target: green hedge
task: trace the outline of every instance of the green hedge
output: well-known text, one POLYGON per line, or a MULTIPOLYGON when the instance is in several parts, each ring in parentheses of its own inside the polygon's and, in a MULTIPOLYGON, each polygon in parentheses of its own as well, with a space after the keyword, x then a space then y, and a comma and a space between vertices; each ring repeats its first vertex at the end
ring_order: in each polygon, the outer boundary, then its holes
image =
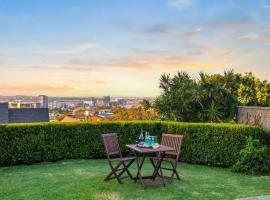
POLYGON ((138 121, 127 122, 110 122, 88 123, 50 123, 28 124, 16 124, 0 125, 0 166, 20 164, 27 164, 46 161, 56 161, 62 159, 93 159, 104 158, 104 150, 100 135, 104 133, 114 132, 118 133, 122 152, 127 155, 131 153, 124 145, 134 143, 138 137, 141 129, 148 130, 151 134, 155 134, 160 139, 162 133, 179 133, 185 135, 182 150, 181 160, 185 162, 203 164, 226 167, 232 166, 237 158, 239 151, 243 148, 246 136, 251 136, 265 143, 268 139, 268 134, 262 129, 257 127, 241 125, 221 124, 190 123, 168 122, 138 121))

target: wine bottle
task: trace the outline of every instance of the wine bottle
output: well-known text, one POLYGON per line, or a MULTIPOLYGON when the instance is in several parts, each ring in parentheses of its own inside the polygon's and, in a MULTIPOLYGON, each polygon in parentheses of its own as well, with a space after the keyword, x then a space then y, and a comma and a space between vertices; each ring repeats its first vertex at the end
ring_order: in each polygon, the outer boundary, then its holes
POLYGON ((141 129, 141 132, 139 138, 139 143, 143 143, 144 142, 144 138, 143 129, 141 129))

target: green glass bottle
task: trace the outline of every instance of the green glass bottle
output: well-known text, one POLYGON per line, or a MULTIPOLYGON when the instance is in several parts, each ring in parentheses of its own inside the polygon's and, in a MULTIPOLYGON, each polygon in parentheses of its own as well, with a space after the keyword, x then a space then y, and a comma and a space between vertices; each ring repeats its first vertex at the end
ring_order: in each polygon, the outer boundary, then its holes
POLYGON ((143 129, 141 129, 141 132, 139 138, 139 142, 140 144, 144 142, 144 136, 143 129))

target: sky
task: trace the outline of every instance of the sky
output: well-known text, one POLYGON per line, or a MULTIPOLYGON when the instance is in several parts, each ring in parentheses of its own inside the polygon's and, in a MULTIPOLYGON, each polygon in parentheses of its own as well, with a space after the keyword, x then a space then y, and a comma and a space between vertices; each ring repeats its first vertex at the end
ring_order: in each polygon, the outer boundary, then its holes
POLYGON ((101 96, 105 95, 118 96, 133 96, 154 97, 160 95, 159 84, 159 78, 164 73, 173 74, 179 71, 187 71, 192 77, 196 77, 201 70, 207 73, 222 73, 226 70, 232 69, 236 72, 252 72, 260 78, 270 80, 270 0, 138 0, 11 0, 6 1, 0 1, 0 95, 33 95, 46 94, 50 96, 101 96))

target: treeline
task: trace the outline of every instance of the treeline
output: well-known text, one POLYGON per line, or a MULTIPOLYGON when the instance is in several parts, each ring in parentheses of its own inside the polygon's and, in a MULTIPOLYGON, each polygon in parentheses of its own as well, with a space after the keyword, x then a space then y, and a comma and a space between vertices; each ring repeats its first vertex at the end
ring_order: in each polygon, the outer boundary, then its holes
POLYGON ((123 107, 116 107, 113 109, 113 113, 114 113, 113 117, 112 117, 108 119, 114 121, 117 120, 158 120, 159 118, 159 116, 157 112, 154 108, 151 108, 151 105, 149 101, 145 100, 144 100, 140 103, 142 104, 138 107, 125 108, 123 107))
POLYGON ((246 106, 270 106, 270 83, 264 79, 263 81, 256 77, 251 73, 240 74, 230 70, 231 71, 226 71, 222 74, 208 74, 201 72, 197 78, 191 78, 187 72, 179 72, 173 76, 167 74, 163 74, 160 79, 160 84, 159 86, 163 93, 158 97, 152 106, 156 109, 161 119, 188 122, 226 122, 235 121, 237 113, 237 106, 241 105, 246 106))

